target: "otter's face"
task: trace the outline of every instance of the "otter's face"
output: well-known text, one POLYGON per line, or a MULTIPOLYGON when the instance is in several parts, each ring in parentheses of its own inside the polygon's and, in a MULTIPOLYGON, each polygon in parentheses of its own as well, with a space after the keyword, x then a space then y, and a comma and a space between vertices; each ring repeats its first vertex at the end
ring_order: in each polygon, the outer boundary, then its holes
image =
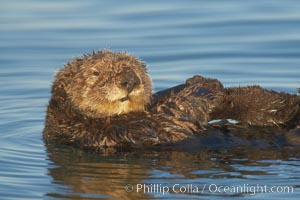
MULTIPOLYGON (((101 52, 84 57, 79 63, 78 70, 73 75, 70 81, 70 85, 67 91, 68 95, 75 106, 80 110, 82 114, 95 118, 103 117, 107 117, 139 111, 143 111, 145 109, 145 105, 151 101, 152 91, 151 81, 147 73, 145 65, 141 61, 136 58, 124 53, 115 53, 108 51, 103 51, 101 52)), ((69 65, 78 65, 78 61, 75 61, 69 65)))

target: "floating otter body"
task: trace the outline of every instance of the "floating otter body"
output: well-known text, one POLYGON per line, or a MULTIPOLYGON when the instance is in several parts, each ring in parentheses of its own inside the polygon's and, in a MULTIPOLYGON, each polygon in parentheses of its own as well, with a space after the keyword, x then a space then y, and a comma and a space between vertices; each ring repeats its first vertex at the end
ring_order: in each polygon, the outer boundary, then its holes
POLYGON ((203 133, 208 128, 208 122, 214 119, 235 119, 243 123, 255 126, 276 126, 290 129, 300 125, 300 100, 298 96, 284 93, 279 93, 263 89, 257 86, 232 88, 225 88, 218 80, 195 76, 189 79, 183 84, 152 95, 151 81, 147 73, 145 65, 138 59, 126 53, 116 53, 105 50, 73 60, 61 69, 56 76, 52 89, 52 96, 48 107, 44 132, 45 140, 86 147, 135 146, 150 146, 164 144, 172 144, 186 139, 194 135, 203 133))

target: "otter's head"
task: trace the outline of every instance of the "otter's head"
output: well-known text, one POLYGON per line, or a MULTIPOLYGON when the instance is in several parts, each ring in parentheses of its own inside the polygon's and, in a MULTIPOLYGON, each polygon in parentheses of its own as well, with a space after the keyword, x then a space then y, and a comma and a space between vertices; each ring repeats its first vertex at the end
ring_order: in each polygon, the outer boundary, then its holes
POLYGON ((106 50, 84 56, 69 63, 68 63, 65 69, 69 69, 69 75, 66 88, 67 95, 72 102, 73 105, 84 115, 94 118, 108 117, 127 113, 131 112, 142 111, 145 109, 145 105, 151 101, 152 91, 151 81, 149 77, 144 63, 143 63, 138 59, 126 53, 116 53, 106 50))

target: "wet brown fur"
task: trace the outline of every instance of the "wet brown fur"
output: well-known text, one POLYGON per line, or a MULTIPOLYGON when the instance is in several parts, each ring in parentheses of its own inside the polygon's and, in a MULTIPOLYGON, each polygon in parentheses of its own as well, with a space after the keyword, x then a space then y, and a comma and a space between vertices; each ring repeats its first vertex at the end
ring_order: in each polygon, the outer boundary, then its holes
POLYGON ((146 70, 145 64, 138 59, 126 53, 116 53, 105 50, 84 56, 66 64, 66 66, 57 73, 52 89, 52 93, 47 112, 44 134, 45 140, 86 147, 121 146, 144 146, 174 143, 181 141, 195 134, 201 134, 208 126, 208 122, 213 119, 235 119, 247 124, 257 126, 277 126, 291 128, 299 125, 300 119, 299 96, 262 89, 258 86, 231 88, 224 88, 218 80, 195 76, 187 80, 186 83, 152 95, 152 89, 151 82, 146 70), (120 83, 126 76, 125 69, 138 77, 137 83, 132 90, 125 89, 120 83), (126 96, 126 100, 122 100, 126 96))

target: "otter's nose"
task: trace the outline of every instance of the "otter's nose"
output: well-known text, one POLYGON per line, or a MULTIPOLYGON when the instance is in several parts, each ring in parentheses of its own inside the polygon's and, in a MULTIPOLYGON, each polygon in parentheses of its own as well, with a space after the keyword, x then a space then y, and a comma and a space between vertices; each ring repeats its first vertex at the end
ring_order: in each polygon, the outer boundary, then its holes
POLYGON ((120 85, 125 88, 127 89, 128 93, 130 93, 134 88, 136 86, 140 84, 140 80, 139 79, 135 73, 134 71, 129 68, 125 68, 124 71, 121 72, 119 76, 120 78, 120 85))

